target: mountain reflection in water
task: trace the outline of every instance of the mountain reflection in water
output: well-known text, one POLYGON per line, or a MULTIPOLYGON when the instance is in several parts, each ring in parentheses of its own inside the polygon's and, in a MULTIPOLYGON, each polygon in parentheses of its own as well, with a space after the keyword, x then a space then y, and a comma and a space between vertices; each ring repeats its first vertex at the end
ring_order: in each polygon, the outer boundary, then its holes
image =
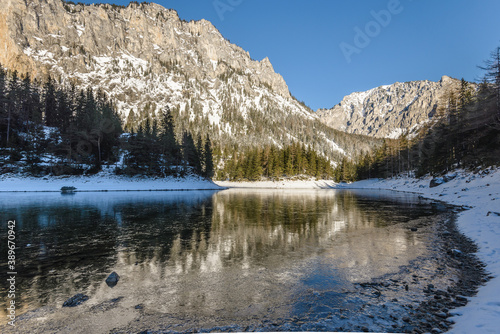
MULTIPOLYGON (((361 192, 325 190, 232 190, 223 191, 83 193, 67 196, 56 194, 0 194, 1 232, 5 237, 9 218, 17 221, 18 297, 18 314, 46 305, 60 307, 66 299, 81 291, 92 298, 85 305, 94 305, 122 295, 121 307, 132 309, 139 304, 157 314, 202 319, 230 319, 235 322, 256 318, 279 318, 313 312, 311 301, 315 295, 329 295, 327 308, 350 308, 355 303, 341 293, 357 282, 363 282, 392 272, 427 252, 428 241, 425 234, 411 232, 407 225, 436 213, 437 208, 413 195, 382 192, 361 192), (111 289, 103 281, 114 270, 121 276, 118 285, 111 289)), ((1 243, 0 252, 7 254, 6 244, 1 243)), ((1 305, 2 319, 6 319, 5 305, 1 305)), ((7 271, 4 260, 0 268, 2 275, 7 271)), ((7 300, 4 289, 0 300, 7 300)))

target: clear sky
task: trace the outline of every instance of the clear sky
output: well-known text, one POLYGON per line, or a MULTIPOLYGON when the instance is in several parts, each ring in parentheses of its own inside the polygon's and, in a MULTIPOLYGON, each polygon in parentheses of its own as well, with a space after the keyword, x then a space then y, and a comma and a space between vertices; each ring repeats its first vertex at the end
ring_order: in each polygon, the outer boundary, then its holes
MULTIPOLYGON (((399 81, 426 80, 438 81, 443 75, 474 81, 480 79, 483 73, 477 68, 500 43, 500 0, 455 0, 451 1, 411 0, 372 0, 368 1, 300 0, 155 0, 159 4, 178 11, 180 18, 190 21, 204 18, 212 22, 226 38, 250 52, 252 58, 258 60, 269 57, 274 69, 284 77, 292 94, 315 110, 319 108, 329 108, 340 102, 344 96, 356 91, 362 91, 399 81)), ((82 0, 86 3, 105 2, 126 5, 130 1, 118 0, 108 0, 94 1, 82 0)))

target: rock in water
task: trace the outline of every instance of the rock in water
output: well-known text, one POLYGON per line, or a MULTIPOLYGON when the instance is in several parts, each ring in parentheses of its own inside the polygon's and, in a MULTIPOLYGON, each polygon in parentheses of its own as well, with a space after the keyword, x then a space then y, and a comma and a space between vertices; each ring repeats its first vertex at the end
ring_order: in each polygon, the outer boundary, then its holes
POLYGON ((119 276, 116 272, 112 272, 107 278, 106 281, 105 281, 108 286, 112 288, 117 285, 118 282, 120 277, 119 276))
POLYGON ((89 298, 88 296, 83 294, 79 293, 69 299, 63 303, 63 307, 74 307, 79 305, 88 300, 89 298))

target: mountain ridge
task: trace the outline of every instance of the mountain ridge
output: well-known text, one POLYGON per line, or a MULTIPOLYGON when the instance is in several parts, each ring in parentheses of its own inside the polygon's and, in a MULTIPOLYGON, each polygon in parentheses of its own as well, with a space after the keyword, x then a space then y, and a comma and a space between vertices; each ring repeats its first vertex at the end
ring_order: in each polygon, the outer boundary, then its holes
POLYGON ((381 138, 390 138, 395 139, 406 133, 414 137, 422 126, 432 121, 438 110, 446 105, 446 95, 460 87, 460 80, 449 77, 445 75, 437 82, 427 80, 404 82, 397 82, 390 85, 379 86, 363 92, 355 92, 345 96, 341 102, 330 109, 320 109, 316 112, 321 121, 327 125, 339 130, 355 134, 361 134, 381 138))
MULTIPOLYGON (((267 57, 260 61, 252 60, 248 52, 224 38, 213 24, 204 19, 187 22, 180 19, 176 11, 154 3, 144 4, 130 3, 127 7, 104 4, 77 5, 56 0, 34 0, 30 1, 8 0, 7 5, 0 12, 0 31, 2 36, 0 42, 5 45, 4 52, 0 53, 0 62, 11 69, 23 73, 29 73, 36 79, 48 66, 39 66, 32 60, 41 60, 41 64, 50 65, 50 56, 63 56, 69 52, 73 62, 82 63, 87 52, 96 56, 112 55, 116 56, 125 51, 139 58, 149 61, 158 60, 163 62, 175 60, 183 65, 198 60, 195 56, 201 60, 213 62, 224 61, 237 70, 248 67, 259 75, 254 78, 269 85, 282 96, 289 97, 288 87, 280 74, 274 72, 272 65, 267 57), (197 42, 209 39, 211 41, 202 44, 197 51, 205 51, 190 58, 182 57, 176 49, 184 40, 174 35, 191 34, 187 37, 199 37, 203 34, 205 38, 198 38, 197 42), (51 54, 29 54, 30 48, 36 50, 45 50, 51 54), (38 32, 31 35, 22 32, 33 31, 35 27, 38 32), (172 46, 172 50, 162 50, 163 45, 172 46), (222 46, 228 50, 216 50, 216 46, 222 46), (213 34, 214 38, 206 38, 213 34), (13 21, 14 16, 18 21, 13 21)), ((213 72, 217 72, 213 63, 213 72)))
POLYGON ((252 59, 247 51, 225 39, 209 21, 204 20, 187 22, 180 19, 175 10, 166 9, 159 5, 131 3, 127 7, 104 4, 96 5, 71 4, 57 0, 9 0, 0 10, 0 58, 0 62, 9 69, 43 81, 49 75, 64 86, 74 85, 79 89, 102 89, 115 103, 128 131, 135 131, 147 119, 156 119, 167 107, 171 110, 175 121, 177 138, 182 138, 182 131, 189 131, 196 137, 205 138, 208 133, 214 144, 226 156, 232 151, 268 145, 284 148, 295 143, 301 143, 335 162, 352 152, 369 150, 377 143, 365 138, 358 139, 335 130, 321 123, 315 113, 292 96, 282 76, 275 71, 268 57, 258 61, 252 59))

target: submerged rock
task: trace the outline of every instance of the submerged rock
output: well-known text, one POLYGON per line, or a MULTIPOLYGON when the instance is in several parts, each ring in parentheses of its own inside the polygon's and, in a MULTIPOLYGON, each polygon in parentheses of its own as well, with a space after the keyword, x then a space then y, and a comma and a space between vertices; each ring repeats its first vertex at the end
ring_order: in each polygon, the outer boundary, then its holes
POLYGON ((70 298, 66 301, 63 303, 63 307, 74 307, 79 305, 88 300, 89 298, 88 296, 81 293, 79 293, 70 298))
POLYGON ((106 281, 105 281, 108 286, 112 288, 117 285, 118 281, 119 281, 120 277, 116 272, 112 272, 107 278, 106 281))

